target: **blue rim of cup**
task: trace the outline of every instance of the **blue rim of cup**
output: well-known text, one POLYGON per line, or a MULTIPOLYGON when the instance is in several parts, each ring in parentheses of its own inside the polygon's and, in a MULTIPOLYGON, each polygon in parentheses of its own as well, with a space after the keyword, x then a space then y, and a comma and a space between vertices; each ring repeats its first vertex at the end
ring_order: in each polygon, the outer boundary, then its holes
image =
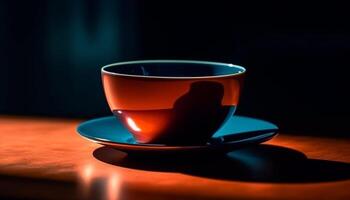
POLYGON ((229 77, 241 75, 245 73, 246 69, 242 66, 236 65, 229 63, 214 62, 210 61, 188 60, 171 60, 165 59, 167 60, 141 60, 133 61, 119 62, 106 65, 101 68, 101 73, 117 76, 133 77, 140 78, 147 78, 168 79, 203 79, 214 78, 229 77), (110 67, 119 66, 133 64, 150 64, 152 63, 161 63, 168 64, 166 63, 172 64, 177 63, 190 64, 194 64, 213 65, 225 67, 232 67, 238 69, 238 72, 225 74, 221 75, 198 76, 163 76, 141 75, 136 75, 111 72, 106 69, 110 67))

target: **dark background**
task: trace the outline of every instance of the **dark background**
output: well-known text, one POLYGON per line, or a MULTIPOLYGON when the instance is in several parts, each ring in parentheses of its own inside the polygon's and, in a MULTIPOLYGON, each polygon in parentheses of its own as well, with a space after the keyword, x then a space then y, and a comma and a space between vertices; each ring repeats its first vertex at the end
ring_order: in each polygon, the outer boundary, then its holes
POLYGON ((270 3, 263 1, 207 1, 145 1, 125 0, 115 1, 103 0, 73 1, 0 1, 0 114, 34 115, 88 118, 110 114, 101 86, 100 69, 103 65, 120 61, 150 59, 189 59, 228 62, 245 66, 248 70, 238 114, 257 117, 272 121, 279 125, 284 132, 333 136, 348 136, 350 119, 349 76, 348 72, 350 56, 349 17, 348 6, 334 2, 302 3, 281 1, 270 3))

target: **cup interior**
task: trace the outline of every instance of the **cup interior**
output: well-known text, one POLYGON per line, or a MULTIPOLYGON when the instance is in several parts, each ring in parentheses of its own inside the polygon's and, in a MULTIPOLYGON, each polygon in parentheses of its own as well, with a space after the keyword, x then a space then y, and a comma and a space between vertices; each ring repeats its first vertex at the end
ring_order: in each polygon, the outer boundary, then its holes
POLYGON ((149 60, 147 61, 133 61, 129 62, 119 63, 108 65, 102 68, 102 71, 106 73, 111 74, 129 76, 153 77, 168 78, 203 78, 212 77, 229 76, 243 73, 246 71, 243 67, 231 64, 201 61, 172 60, 149 60))

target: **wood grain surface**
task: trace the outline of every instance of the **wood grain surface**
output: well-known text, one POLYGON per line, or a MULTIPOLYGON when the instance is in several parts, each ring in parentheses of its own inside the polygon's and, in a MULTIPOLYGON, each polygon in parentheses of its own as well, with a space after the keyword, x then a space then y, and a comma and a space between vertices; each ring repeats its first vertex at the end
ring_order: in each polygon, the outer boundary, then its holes
POLYGON ((184 157, 131 157, 119 151, 107 148, 83 139, 74 131, 80 120, 10 116, 0 116, 0 199, 342 199, 346 200, 350 199, 350 138, 334 138, 299 136, 281 133, 276 137, 265 144, 233 152, 226 155, 196 155, 184 157))

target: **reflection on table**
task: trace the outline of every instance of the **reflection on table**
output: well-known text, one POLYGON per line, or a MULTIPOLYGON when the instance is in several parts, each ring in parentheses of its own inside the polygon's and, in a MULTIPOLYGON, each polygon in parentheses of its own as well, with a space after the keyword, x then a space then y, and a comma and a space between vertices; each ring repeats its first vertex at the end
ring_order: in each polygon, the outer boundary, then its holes
POLYGON ((79 121, 75 120, 1 116, 0 137, 0 185, 2 189, 0 195, 2 199, 116 199, 256 199, 264 198, 269 199, 350 199, 350 173, 350 139, 312 137, 281 134, 266 144, 231 152, 226 155, 195 155, 163 157, 155 157, 129 156, 122 152, 92 143, 81 138, 76 134, 75 129, 79 121))

